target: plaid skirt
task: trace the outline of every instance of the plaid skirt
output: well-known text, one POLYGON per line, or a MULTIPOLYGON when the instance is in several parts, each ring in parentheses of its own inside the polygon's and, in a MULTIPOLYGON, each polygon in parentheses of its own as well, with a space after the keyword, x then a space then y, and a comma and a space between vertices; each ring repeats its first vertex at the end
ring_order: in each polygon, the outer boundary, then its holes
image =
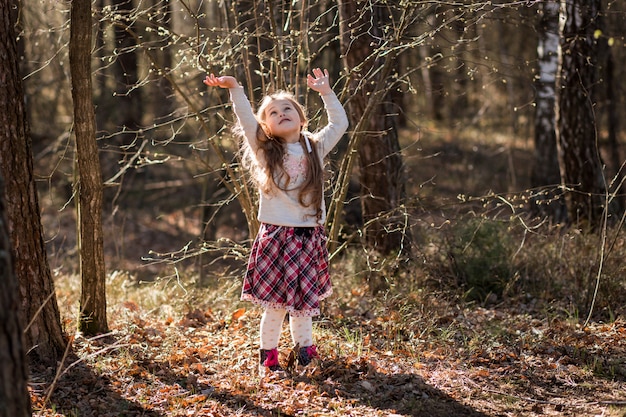
POLYGON ((290 227, 262 224, 258 234, 253 244, 243 285, 241 299, 260 305, 266 308, 286 309, 289 314, 296 317, 316 316, 320 314, 319 301, 330 296, 333 292, 329 274, 328 252, 326 246, 326 236, 323 227, 307 228, 290 227))

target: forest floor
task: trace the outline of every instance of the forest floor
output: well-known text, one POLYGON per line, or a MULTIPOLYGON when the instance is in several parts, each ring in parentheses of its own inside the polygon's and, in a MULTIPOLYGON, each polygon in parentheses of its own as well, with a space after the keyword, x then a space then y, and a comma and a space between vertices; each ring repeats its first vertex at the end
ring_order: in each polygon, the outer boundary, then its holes
MULTIPOLYGON (((52 262, 62 319, 71 342, 59 369, 32 367, 30 389, 34 416, 110 417, 117 416, 473 416, 626 416, 626 322, 618 315, 613 320, 584 322, 566 303, 519 292, 482 302, 468 302, 457 292, 429 282, 428 273, 415 266, 401 272, 388 290, 373 296, 359 270, 358 250, 333 262, 334 293, 313 325, 321 359, 304 369, 291 369, 284 377, 258 375, 257 345, 260 310, 238 300, 240 285, 236 268, 215 276, 209 285, 201 286, 183 273, 158 271, 159 264, 145 267, 141 283, 134 273, 116 271, 109 274, 107 285, 110 333, 90 339, 74 333, 79 279, 63 265, 64 254, 55 248, 52 262), (153 273, 167 278, 144 279, 153 273)), ((493 137, 484 147, 478 139, 470 146, 461 146, 453 135, 442 137, 426 131, 418 146, 407 146, 406 164, 419 167, 419 174, 412 175, 407 184, 420 189, 421 220, 437 229, 445 223, 458 193, 508 192, 512 188, 523 189, 530 154, 524 146, 506 146, 493 137)), ((163 232, 161 236, 138 233, 134 242, 137 260, 151 249, 136 242, 174 247, 190 238, 179 236, 180 242, 170 238, 190 229, 189 223, 176 226, 179 213, 159 217, 160 225, 142 227, 144 231, 163 232)), ((285 324, 280 348, 282 364, 288 363, 289 334, 285 324)), ((60 231, 64 221, 56 213, 50 222, 60 231)), ((57 249, 73 238, 57 236, 57 249)), ((121 230, 109 228, 111 234, 121 230)))
MULTIPOLYGON (((35 416, 436 416, 622 416, 626 414, 626 322, 618 320, 609 324, 593 323, 584 327, 577 320, 561 318, 536 304, 514 299, 493 307, 465 306, 435 294, 372 298, 357 290, 339 287, 314 327, 321 356, 320 361, 302 370, 295 369, 285 377, 260 377, 257 370, 258 310, 247 310, 234 301, 231 306, 213 306, 210 300, 195 303, 197 308, 176 306, 172 287, 169 296, 160 296, 159 306, 143 307, 151 302, 133 298, 115 300, 109 309, 111 334, 98 338, 73 337, 70 352, 56 375, 52 369, 33 371, 31 393, 35 416)), ((287 364, 289 329, 285 325, 280 349, 283 366, 287 364)), ((145 290, 134 295, 149 297, 145 290)), ((222 291, 234 295, 233 288, 222 291)))

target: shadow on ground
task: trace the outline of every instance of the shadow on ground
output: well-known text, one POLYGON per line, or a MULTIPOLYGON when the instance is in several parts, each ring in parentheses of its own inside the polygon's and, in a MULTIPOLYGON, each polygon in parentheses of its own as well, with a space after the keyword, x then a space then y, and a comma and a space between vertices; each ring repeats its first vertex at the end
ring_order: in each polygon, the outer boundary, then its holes
MULTIPOLYGON (((108 377, 99 375, 87 364, 74 354, 70 354, 66 359, 66 365, 65 370, 54 384, 52 394, 44 410, 38 410, 37 403, 33 403, 33 416, 43 416, 56 415, 90 417, 164 417, 161 413, 151 409, 150 403, 142 404, 123 397, 118 391, 113 388, 113 383, 108 377), (55 414, 49 414, 52 409, 55 414)), ((54 371, 50 368, 43 369, 35 366, 31 370, 31 390, 37 393, 39 398, 43 399, 49 390, 55 378, 54 371)))
POLYGON ((395 415, 422 417, 447 417, 454 416, 487 417, 487 415, 457 401, 442 391, 427 384, 419 375, 408 373, 395 373, 391 370, 382 372, 375 369, 371 362, 363 358, 355 362, 350 362, 343 358, 323 361, 316 370, 307 373, 291 375, 283 379, 267 377, 261 385, 246 388, 236 382, 241 376, 234 373, 228 376, 214 375, 208 378, 195 378, 172 371, 164 373, 162 366, 156 366, 161 370, 158 376, 161 382, 168 385, 186 383, 189 391, 207 393, 206 401, 219 403, 223 410, 229 410, 234 415, 244 415, 268 417, 305 415, 314 416, 341 416, 348 412, 350 416, 395 415), (233 389, 223 389, 222 378, 233 379, 233 389), (298 397, 303 400, 298 404, 308 404, 297 407, 293 400, 298 397))

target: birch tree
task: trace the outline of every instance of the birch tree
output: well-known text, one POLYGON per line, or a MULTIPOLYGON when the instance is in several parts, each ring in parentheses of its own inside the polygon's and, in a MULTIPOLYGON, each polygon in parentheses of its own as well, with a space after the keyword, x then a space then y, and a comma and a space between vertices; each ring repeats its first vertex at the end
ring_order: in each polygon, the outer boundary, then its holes
POLYGON ((558 64, 559 30, 559 1, 547 1, 539 4, 540 18, 537 25, 538 39, 537 53, 538 57, 538 74, 535 84, 536 88, 535 113, 534 158, 531 176, 531 185, 533 189, 531 200, 531 210, 540 217, 548 217, 555 222, 564 222, 567 217, 565 202, 559 189, 560 181, 560 174, 557 150, 555 118, 556 80, 558 64))

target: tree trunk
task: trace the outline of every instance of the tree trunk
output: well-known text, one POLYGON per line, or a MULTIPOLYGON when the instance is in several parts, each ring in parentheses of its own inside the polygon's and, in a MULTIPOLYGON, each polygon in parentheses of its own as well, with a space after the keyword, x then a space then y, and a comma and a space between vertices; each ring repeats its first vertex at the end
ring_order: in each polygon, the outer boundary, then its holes
POLYGON ((560 53, 559 58, 560 67, 557 92, 557 131, 560 161, 561 179, 567 190, 567 201, 570 220, 576 223, 596 227, 601 224, 603 211, 606 204, 606 184, 603 174, 597 139, 597 128, 592 91, 598 80, 598 45, 593 33, 597 30, 602 31, 599 20, 600 0, 573 0, 561 3, 560 53))
MULTIPOLYGON (((21 324, 18 316, 19 308, 18 282, 13 272, 11 256, 11 247, 9 239, 9 226, 6 220, 4 200, 4 187, 2 175, 0 175, 0 417, 22 417, 31 415, 30 399, 27 387, 27 371, 21 324)), ((1 1, 0 6, 1 18, 6 17, 6 1, 1 1)), ((3 30, 0 40, 2 44, 0 51, 0 56, 3 56, 4 38, 8 32, 3 30)), ((3 18, 3 28, 7 29, 3 18)))
POLYGON ((136 50, 137 47, 135 37, 126 29, 133 30, 135 26, 133 14, 133 0, 113 0, 112 7, 119 15, 119 22, 114 25, 116 57, 115 70, 116 90, 115 94, 119 101, 117 107, 117 122, 130 133, 122 135, 119 139, 119 144, 127 147, 136 141, 136 131, 140 125, 143 112, 143 107, 139 89, 135 89, 138 82, 138 62, 136 50))
POLYGON ((607 134, 608 148, 614 174, 612 176, 614 179, 610 190, 613 196, 613 202, 619 213, 624 212, 626 203, 624 192, 626 188, 624 181, 626 181, 625 166, 620 154, 619 131, 619 96, 614 92, 619 89, 615 81, 615 68, 613 54, 606 40, 600 38, 602 54, 602 60, 605 64, 604 72, 605 86, 605 97, 606 105, 605 109, 607 116, 607 134))
MULTIPOLYGON (((368 9, 360 8, 356 1, 340 1, 341 43, 344 65, 349 71, 349 91, 348 114, 353 127, 357 126, 363 117, 368 117, 369 122, 364 124, 363 131, 354 133, 363 136, 357 148, 359 159, 361 198, 366 241, 367 245, 384 256, 396 252, 404 252, 409 248, 410 232, 405 226, 401 206, 404 194, 403 168, 395 121, 394 112, 391 106, 388 92, 370 115, 365 115, 365 109, 372 98, 375 86, 386 82, 382 73, 373 70, 383 68, 383 59, 375 55, 373 45, 384 37, 381 28, 388 17, 388 11, 374 4, 368 9)), ((395 59, 389 54, 384 59, 395 59)))
MULTIPOLYGON (((424 58, 429 58, 430 64, 426 66, 429 76, 428 75, 429 84, 424 87, 430 91, 430 95, 429 112, 430 116, 437 121, 444 121, 446 112, 446 99, 445 82, 446 78, 442 66, 442 62, 443 53, 438 41, 437 37, 433 37, 429 46, 422 49, 425 53, 424 58)), ((443 15, 440 9, 444 6, 437 5, 433 7, 432 13, 428 17, 430 27, 441 27, 443 15)))
POLYGON ((103 249, 102 214, 102 180, 95 135, 95 117, 92 96, 91 65, 90 66, 92 37, 91 3, 87 1, 71 1, 71 21, 69 53, 74 111, 74 121, 79 182, 79 210, 79 240, 81 287, 79 329, 87 335, 94 335, 108 331, 106 312, 105 269, 103 249))
MULTIPOLYGON (((16 228, 15 219, 8 221, 8 209, 5 204, 4 171, 10 171, 5 156, 11 157, 17 168, 32 165, 32 159, 18 160, 27 148, 24 144, 27 140, 22 88, 18 68, 18 59, 16 39, 14 31, 14 21, 11 10, 15 5, 11 0, 1 0, 0 5, 0 77, 0 161, 2 168, 0 175, 0 417, 23 417, 31 415, 30 399, 27 387, 27 370, 22 327, 20 316, 20 302, 17 279, 12 265, 13 249, 9 240, 10 230, 16 228), (10 148, 7 144, 15 145, 21 139, 23 150, 16 155, 8 152, 10 148)), ((22 240, 27 240, 33 235, 21 235, 22 240)), ((21 223, 35 223, 40 225, 39 221, 25 221, 21 223)), ((11 195, 14 202, 21 196, 11 195)), ((29 193, 24 196, 28 200, 29 193)))
MULTIPOLYGON (((154 107, 152 112, 159 122, 168 121, 173 118, 176 105, 175 94, 175 90, 167 77, 156 72, 156 82, 154 83, 150 97, 154 107)), ((171 74, 173 65, 172 50, 170 44, 172 41, 171 35, 166 37, 160 36, 154 42, 158 46, 154 52, 160 66, 166 74, 171 74)), ((172 23, 173 15, 171 2, 166 2, 162 3, 158 0, 154 0, 153 8, 161 7, 161 12, 156 19, 159 26, 165 29, 166 33, 172 33, 172 23)))
POLYGON ((11 1, 2 1, 2 28, 0 32, 0 86, 0 167, 6 182, 6 200, 10 239, 13 245, 12 255, 14 272, 18 279, 21 301, 20 312, 23 326, 28 326, 25 333, 25 344, 30 353, 32 359, 48 365, 54 365, 61 356, 65 348, 53 281, 47 260, 40 215, 39 202, 33 172, 32 147, 24 102, 22 79, 19 73, 16 38, 10 12, 11 1))
MULTIPOLYGON (((450 108, 451 109, 448 120, 452 124, 463 118, 469 106, 468 96, 469 94, 468 66, 466 61, 467 43, 459 41, 455 47, 454 57, 456 61, 453 82, 451 86, 452 94, 450 108)), ((465 19, 456 19, 452 24, 456 38, 460 40, 465 40, 467 27, 465 19)))
POLYGON ((556 73, 558 65, 559 28, 559 2, 552 0, 539 4, 541 16, 537 26, 538 40, 538 77, 536 83, 537 95, 536 99, 535 116, 534 160, 531 176, 531 183, 533 194, 530 200, 531 210, 533 214, 542 218, 547 217, 558 224, 567 220, 567 210, 562 192, 559 188, 560 179, 555 122, 556 73))

